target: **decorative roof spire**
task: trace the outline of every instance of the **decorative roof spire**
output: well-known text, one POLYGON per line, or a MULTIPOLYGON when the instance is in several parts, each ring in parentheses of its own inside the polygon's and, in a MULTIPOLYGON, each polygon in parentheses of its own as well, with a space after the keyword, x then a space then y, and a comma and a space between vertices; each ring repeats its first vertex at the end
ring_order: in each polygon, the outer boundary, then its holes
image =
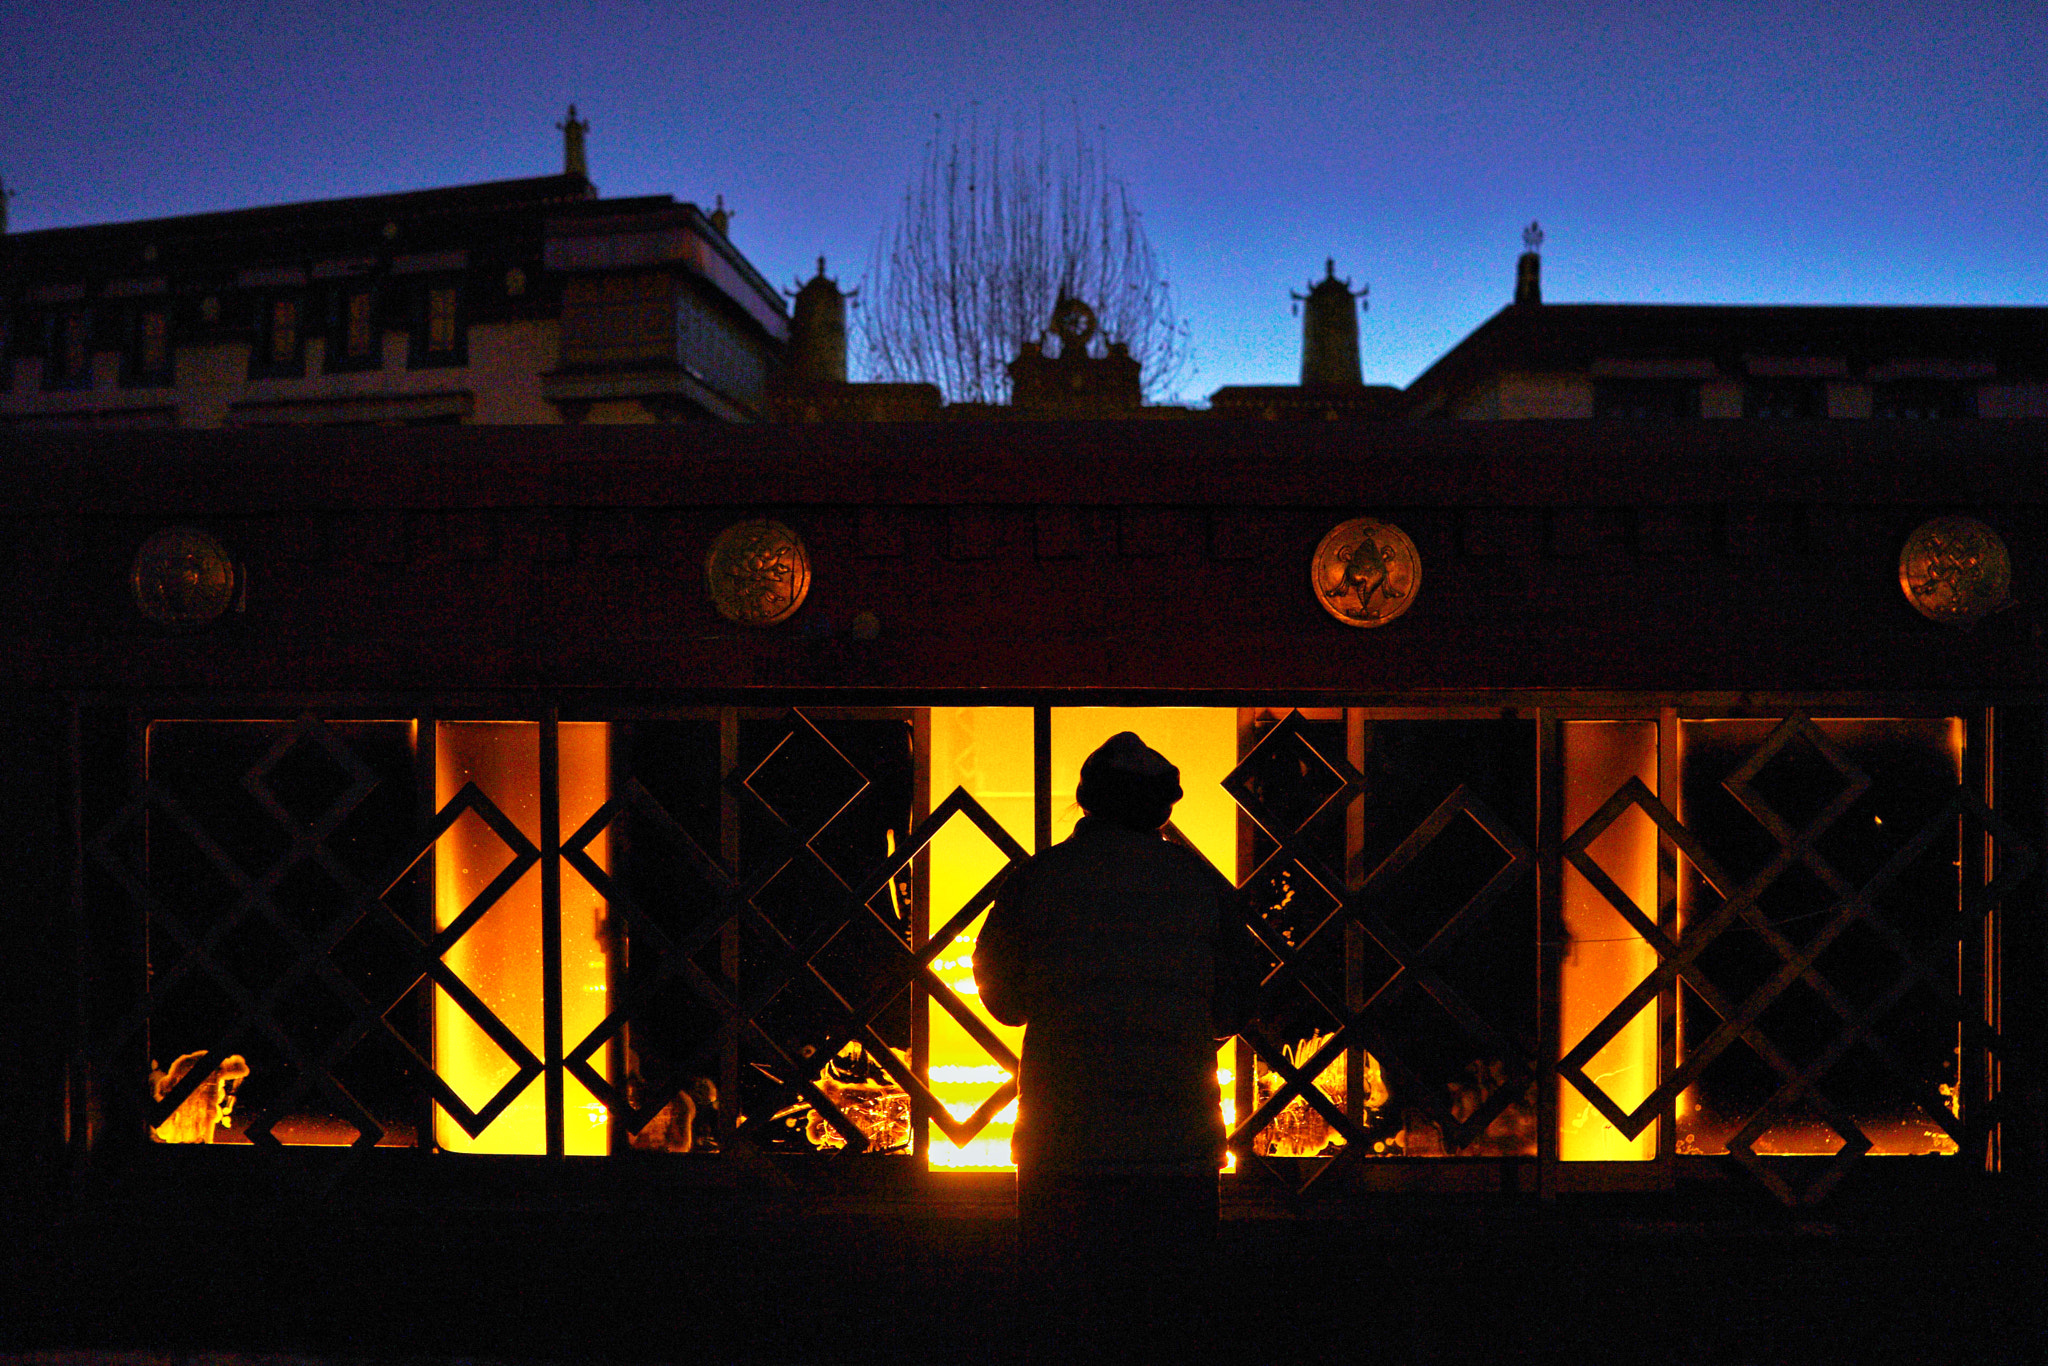
MULTIPOLYGON (((724 205, 722 193, 715 197, 715 207, 707 216, 708 222, 723 236, 729 236, 729 222, 736 214, 724 205)), ((820 274, 822 275, 823 261, 821 256, 820 261, 820 274)))
POLYGON ((1303 387, 1356 389, 1362 386, 1359 346, 1358 314, 1369 307, 1369 284, 1353 291, 1350 280, 1334 276, 1334 258, 1326 258, 1326 275, 1321 281, 1310 281, 1308 294, 1290 293, 1301 309, 1304 322, 1301 379, 1303 387))
POLYGON ((1539 222, 1533 221, 1522 231, 1524 250, 1518 260, 1514 300, 1516 304, 1540 305, 1542 301, 1540 272, 1541 260, 1539 252, 1545 237, 1539 222))
POLYGON ((555 125, 563 134, 564 154, 564 175, 588 176, 585 148, 585 138, 590 126, 588 122, 578 118, 576 107, 573 103, 568 106, 566 120, 555 125))

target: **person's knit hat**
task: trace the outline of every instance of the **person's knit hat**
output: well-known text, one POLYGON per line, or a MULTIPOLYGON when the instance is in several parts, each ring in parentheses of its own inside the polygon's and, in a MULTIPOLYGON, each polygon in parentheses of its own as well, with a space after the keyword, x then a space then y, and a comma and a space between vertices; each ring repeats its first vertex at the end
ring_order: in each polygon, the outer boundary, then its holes
POLYGON ((1104 768, 1148 779, 1173 788, 1175 800, 1180 796, 1179 769, 1161 754, 1147 746, 1135 732, 1124 731, 1113 736, 1087 758, 1082 767, 1083 777, 1093 770, 1104 768))

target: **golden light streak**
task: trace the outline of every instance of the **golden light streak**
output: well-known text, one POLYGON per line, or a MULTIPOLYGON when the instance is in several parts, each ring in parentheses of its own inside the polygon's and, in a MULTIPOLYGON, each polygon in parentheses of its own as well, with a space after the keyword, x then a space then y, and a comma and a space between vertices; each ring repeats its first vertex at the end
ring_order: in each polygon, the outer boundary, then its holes
MULTIPOLYGON (((540 866, 534 866, 445 954, 445 962, 537 1056, 544 1052, 540 866)), ((539 724, 532 722, 439 722, 435 734, 437 805, 446 806, 466 782, 474 782, 535 845, 540 843, 539 724)), ((609 965, 603 934, 605 902, 566 862, 561 875, 563 1038, 571 1048, 602 1020, 607 1010, 609 965)), ((438 987, 434 991, 435 1068, 472 1110, 482 1106, 516 1071, 511 1059, 438 987)), ((435 924, 448 926, 510 861, 510 852, 481 819, 466 813, 436 845, 435 924)), ((599 723, 564 723, 559 726, 560 831, 566 839, 607 799, 609 726, 599 723)), ((537 1154, 546 1152, 544 1085, 538 1077, 474 1140, 437 1106, 435 1132, 439 1145, 451 1152, 537 1154)), ((572 1076, 564 1077, 566 1151, 599 1156, 609 1149, 609 1117, 600 1103, 572 1076)), ((608 865, 608 837, 600 835, 588 848, 600 868, 608 865)), ((600 1075, 610 1076, 602 1051, 592 1059, 600 1075)))
MULTIPOLYGON (((1568 1052, 1656 968, 1656 952, 1575 868, 1565 865, 1563 925, 1568 942, 1561 983, 1562 1041, 1568 1052)), ((1630 777, 1638 777, 1653 793, 1658 789, 1656 721, 1566 721, 1562 728, 1565 777, 1564 820, 1566 832, 1575 831, 1630 777)), ((1585 1071, 1620 1108, 1633 1110, 1656 1087, 1658 1070, 1657 1006, 1653 1001, 1596 1055, 1585 1071)), ((1654 917, 1658 903, 1656 826, 1639 809, 1631 808, 1588 848, 1592 858, 1647 915, 1654 917)), ((1652 1160, 1656 1151, 1656 1123, 1631 1140, 1614 1127, 1568 1082, 1558 1086, 1559 1155, 1563 1160, 1652 1160)))
MULTIPOLYGON (((1236 872, 1236 806, 1219 784, 1236 763, 1236 711, 1228 708, 1062 708, 1052 711, 1052 837, 1056 842, 1069 836, 1081 813, 1072 801, 1081 761, 1112 734, 1132 729, 1181 768, 1185 796, 1174 812, 1175 825, 1228 877, 1236 872)), ((962 785, 1028 850, 1033 824, 1033 721, 1029 708, 933 708, 931 715, 930 788, 934 806, 962 785)), ((929 1078, 932 1089, 951 1115, 965 1119, 1009 1078, 943 1008, 929 1011, 929 1078)), ((939 925, 1003 865, 1001 853, 965 821, 954 821, 931 846, 930 881, 933 926, 939 925)), ((931 1166, 959 1170, 1011 1170, 1009 1146, 1016 1106, 1010 1105, 963 1147, 934 1132, 928 1157, 931 1166)), ((931 967, 1013 1050, 1020 1047, 1022 1030, 997 1025, 982 1011, 970 972, 979 919, 931 967)))

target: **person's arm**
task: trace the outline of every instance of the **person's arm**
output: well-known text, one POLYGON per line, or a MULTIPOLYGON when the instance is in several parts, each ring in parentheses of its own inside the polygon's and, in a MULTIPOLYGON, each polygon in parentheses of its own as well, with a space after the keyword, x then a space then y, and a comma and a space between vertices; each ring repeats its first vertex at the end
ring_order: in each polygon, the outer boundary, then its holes
POLYGON ((1220 1042, 1240 1032, 1255 1014, 1260 986, 1271 961, 1252 936, 1245 922, 1241 893, 1222 883, 1218 900, 1217 932, 1213 941, 1214 965, 1214 994, 1212 1016, 1214 1035, 1220 1042))
POLYGON ((973 971, 981 1002, 993 1018, 1003 1024, 1015 1026, 1029 1023, 1025 986, 1025 963, 1027 949, 1024 912, 1020 906, 1028 865, 1013 868, 998 889, 995 901, 978 938, 973 959, 973 971))

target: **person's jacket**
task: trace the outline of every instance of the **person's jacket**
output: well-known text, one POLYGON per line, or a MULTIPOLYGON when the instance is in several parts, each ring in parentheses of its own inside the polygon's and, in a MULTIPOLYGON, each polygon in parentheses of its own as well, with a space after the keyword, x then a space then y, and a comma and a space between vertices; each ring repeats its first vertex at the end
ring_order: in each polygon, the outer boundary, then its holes
POLYGON ((1083 819, 1072 837, 1012 870, 978 939, 973 965, 981 1001, 998 1021, 1027 1026, 1019 1076, 1020 1106, 1013 1142, 1015 1160, 1045 1169, 1219 1164, 1224 1142, 1216 1075, 1217 1039, 1235 1031, 1245 956, 1227 932, 1230 888, 1202 858, 1153 834, 1133 832, 1091 817, 1083 819), (1218 992, 1219 941, 1225 989, 1218 992))

